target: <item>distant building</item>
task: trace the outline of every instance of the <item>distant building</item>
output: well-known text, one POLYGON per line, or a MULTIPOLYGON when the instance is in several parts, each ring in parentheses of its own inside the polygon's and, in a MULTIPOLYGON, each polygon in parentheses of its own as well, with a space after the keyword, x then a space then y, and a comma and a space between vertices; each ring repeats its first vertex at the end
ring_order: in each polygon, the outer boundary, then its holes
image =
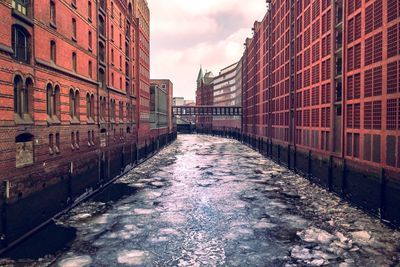
MULTIPOLYGON (((213 106, 213 84, 214 76, 211 72, 207 72, 203 75, 202 67, 200 68, 197 80, 196 101, 197 106, 213 106)), ((212 128, 212 116, 197 116, 196 120, 197 128, 207 130, 212 128)))
POLYGON ((185 102, 184 97, 174 97, 173 100, 173 106, 181 106, 185 105, 185 102))
MULTIPOLYGON (((214 78, 213 85, 213 100, 214 106, 241 106, 241 99, 242 73, 242 60, 229 66, 221 70, 218 76, 214 78)), ((233 116, 219 116, 213 118, 212 124, 213 128, 241 128, 241 117, 239 116, 231 117, 233 116)))
POLYGON ((170 80, 166 79, 151 79, 150 96, 150 127, 152 132, 152 136, 169 133, 172 132, 174 127, 173 122, 172 105, 173 107, 173 84, 170 80), (157 133, 154 133, 154 129, 158 129, 157 133), (167 123, 167 125, 164 124, 167 123))

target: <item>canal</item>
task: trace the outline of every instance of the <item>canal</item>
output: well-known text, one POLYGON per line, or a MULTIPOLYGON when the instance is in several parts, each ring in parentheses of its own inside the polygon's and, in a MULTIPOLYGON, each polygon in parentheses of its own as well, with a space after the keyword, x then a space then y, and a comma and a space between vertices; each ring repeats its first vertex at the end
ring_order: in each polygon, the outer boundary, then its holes
POLYGON ((400 232, 389 228, 368 215, 301 177, 263 157, 258 153, 234 140, 198 135, 181 135, 177 141, 120 179, 101 194, 77 207, 53 224, 47 227, 9 253, 0 262, 4 266, 60 266, 64 267, 89 266, 304 266, 400 266, 400 232))

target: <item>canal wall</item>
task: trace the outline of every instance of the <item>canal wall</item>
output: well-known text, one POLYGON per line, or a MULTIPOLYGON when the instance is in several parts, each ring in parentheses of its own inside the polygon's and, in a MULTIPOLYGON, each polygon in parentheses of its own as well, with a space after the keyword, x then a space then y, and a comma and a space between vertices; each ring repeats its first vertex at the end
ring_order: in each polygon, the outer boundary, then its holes
POLYGON ((398 172, 372 166, 327 154, 321 154, 294 146, 264 138, 242 134, 240 131, 229 129, 221 130, 197 130, 198 133, 206 134, 235 139, 247 145, 265 156, 278 163, 287 167, 291 170, 304 176, 310 181, 321 186, 345 200, 359 207, 368 213, 381 219, 382 221, 395 227, 400 227, 400 177, 398 172))
POLYGON ((50 168, 46 171, 33 173, 26 177, 26 187, 30 183, 34 184, 36 180, 42 180, 44 175, 47 179, 48 183, 43 183, 40 189, 33 193, 28 195, 13 199, 9 199, 3 198, 1 202, 1 212, 0 229, 1 231, 0 254, 32 234, 56 217, 75 206, 105 187, 119 177, 150 157, 175 140, 177 135, 174 132, 161 135, 148 143, 141 147, 137 147, 135 143, 123 143, 84 154, 81 154, 79 158, 65 160, 65 164, 59 164, 57 168, 50 168))

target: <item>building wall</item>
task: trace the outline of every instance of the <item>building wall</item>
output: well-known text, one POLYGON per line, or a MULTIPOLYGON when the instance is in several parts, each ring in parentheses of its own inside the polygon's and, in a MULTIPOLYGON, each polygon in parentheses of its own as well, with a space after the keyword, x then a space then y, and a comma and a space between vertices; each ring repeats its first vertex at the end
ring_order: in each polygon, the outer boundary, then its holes
MULTIPOLYGON (((1 215, 0 226, 1 240, 0 249, 70 205, 76 200, 116 177, 138 160, 153 152, 155 147, 150 145, 149 115, 149 10, 145 1, 78 1, 37 1, 28 1, 28 6, 24 7, 13 1, 0 1, 0 10, 0 111, 0 177, 2 196, 0 200, 1 215), (13 47, 17 39, 22 40, 27 36, 27 50, 23 46, 13 47), (142 118, 138 134, 139 118, 142 118)), ((170 131, 159 132, 164 145, 170 131)))
POLYGON ((400 3, 395 0, 349 0, 341 1, 319 0, 271 0, 263 20, 254 24, 252 38, 247 39, 243 59, 243 126, 244 140, 253 144, 261 143, 267 154, 308 175, 310 178, 385 219, 400 224, 398 199, 400 175, 399 153, 400 79, 399 72, 400 3))
POLYGON ((243 129, 245 133, 267 137, 273 140, 293 145, 301 149, 314 151, 323 155, 332 155, 377 167, 384 166, 390 169, 399 168, 399 82, 398 78, 399 48, 399 9, 397 1, 372 1, 352 0, 332 3, 326 0, 299 0, 294 3, 284 0, 272 0, 263 21, 254 23, 253 38, 247 40, 243 60, 243 129))
POLYGON ((173 118, 172 108, 174 99, 173 98, 173 84, 170 80, 166 79, 151 79, 151 85, 156 85, 160 88, 166 91, 167 95, 167 104, 166 102, 167 108, 167 112, 168 128, 168 132, 170 133, 174 131, 173 118))
POLYGON ((137 17, 138 29, 136 32, 137 41, 138 45, 136 51, 137 55, 136 66, 137 75, 138 101, 140 107, 139 109, 140 115, 138 133, 139 131, 139 146, 143 146, 147 142, 145 137, 150 133, 150 126, 148 122, 150 114, 149 110, 150 106, 150 35, 150 11, 146 0, 136 0, 134 5, 136 17, 137 17))
MULTIPOLYGON (((213 83, 213 98, 214 106, 241 106, 241 88, 241 83, 242 61, 240 61, 221 70, 218 76, 215 77, 213 83)), ((241 117, 223 116, 214 116, 212 123, 214 129, 221 128, 241 128, 241 117)))
MULTIPOLYGON (((213 91, 213 77, 206 77, 208 78, 204 78, 197 84, 196 97, 196 106, 212 106, 214 102, 213 91)), ((196 123, 198 128, 201 129, 210 129, 212 128, 212 124, 213 118, 212 116, 196 116, 196 123)))

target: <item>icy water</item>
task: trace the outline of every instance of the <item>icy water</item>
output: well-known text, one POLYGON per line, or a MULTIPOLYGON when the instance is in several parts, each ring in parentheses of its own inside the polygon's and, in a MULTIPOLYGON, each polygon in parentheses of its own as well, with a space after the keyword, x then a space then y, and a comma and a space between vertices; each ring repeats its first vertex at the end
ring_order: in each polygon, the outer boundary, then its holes
POLYGON ((39 251, 32 252, 32 245, 24 244, 25 250, 14 252, 14 260, 2 260, 10 266, 59 266, 66 267, 89 266, 295 266, 400 266, 400 232, 392 230, 359 210, 348 205, 337 197, 310 183, 305 179, 272 162, 236 141, 207 136, 186 135, 180 136, 176 142, 125 176, 103 194, 79 206, 55 224, 50 234, 42 233, 32 239, 39 251), (60 247, 57 242, 50 240, 58 236, 67 236, 60 247), (42 256, 37 259, 22 259, 30 253, 42 256), (50 253, 41 250, 49 246, 58 248, 50 253))

